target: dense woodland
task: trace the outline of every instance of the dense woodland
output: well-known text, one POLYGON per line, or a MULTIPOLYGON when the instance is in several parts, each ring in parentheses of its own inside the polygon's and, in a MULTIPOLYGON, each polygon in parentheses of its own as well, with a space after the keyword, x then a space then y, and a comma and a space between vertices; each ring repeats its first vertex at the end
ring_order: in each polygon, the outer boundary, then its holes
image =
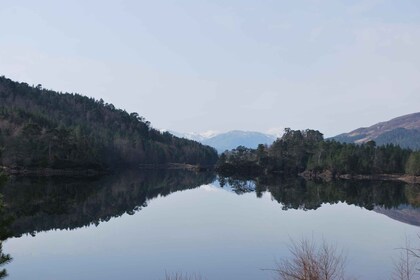
POLYGON ((212 148, 194 141, 178 138, 166 132, 161 132, 151 127, 150 123, 136 113, 129 113, 103 101, 72 93, 61 93, 45 89, 41 85, 31 86, 25 83, 18 83, 4 77, 0 77, 0 165, 12 168, 92 168, 96 169, 130 165, 144 164, 186 163, 200 165, 213 165, 217 159, 217 152, 212 148))
POLYGON ((319 131, 311 130, 302 131, 286 129, 284 135, 269 146, 259 145, 257 149, 251 149, 243 147, 239 147, 233 150, 224 152, 220 157, 216 168, 223 174, 233 174, 237 173, 258 175, 259 174, 278 173, 286 175, 296 175, 305 171, 314 174, 318 174, 328 171, 334 176, 341 174, 361 174, 365 175, 376 174, 401 174, 420 175, 420 152, 414 152, 409 149, 404 149, 391 144, 378 146, 372 141, 362 144, 341 143, 333 140, 324 140, 323 136, 319 131))

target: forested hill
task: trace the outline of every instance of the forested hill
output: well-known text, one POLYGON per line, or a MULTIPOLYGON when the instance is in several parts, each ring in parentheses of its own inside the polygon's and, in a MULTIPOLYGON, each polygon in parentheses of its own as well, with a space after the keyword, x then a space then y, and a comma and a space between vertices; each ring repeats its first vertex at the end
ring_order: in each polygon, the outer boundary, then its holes
POLYGON ((409 148, 415 150, 420 150, 420 113, 414 113, 412 114, 406 115, 395 118, 388 121, 378 123, 369 127, 359 128, 348 133, 344 133, 333 137, 334 140, 346 143, 357 143, 359 144, 374 140, 378 145, 391 144, 397 145, 403 148, 409 148))
POLYGON ((217 152, 212 148, 190 140, 178 138, 166 132, 162 133, 151 127, 150 123, 136 113, 129 113, 103 101, 72 93, 61 93, 50 90, 44 89, 39 85, 35 87, 24 83, 18 83, 4 77, 0 77, 0 165, 12 168, 54 168, 58 169, 69 168, 109 168, 121 166, 145 164, 187 163, 197 165, 213 165, 217 159, 217 152))

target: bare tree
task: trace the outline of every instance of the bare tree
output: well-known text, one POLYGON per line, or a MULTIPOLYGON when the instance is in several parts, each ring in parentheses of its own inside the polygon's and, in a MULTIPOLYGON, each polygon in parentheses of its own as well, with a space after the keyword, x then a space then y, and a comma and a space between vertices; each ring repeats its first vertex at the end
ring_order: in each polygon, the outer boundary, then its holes
POLYGON ((276 279, 283 280, 341 280, 346 279, 345 274, 345 267, 346 259, 342 251, 340 251, 334 246, 327 244, 324 240, 318 247, 313 240, 302 239, 302 240, 298 242, 292 241, 291 245, 289 249, 292 256, 290 259, 285 259, 278 263, 276 268, 273 269, 276 279))
POLYGON ((194 274, 190 275, 177 272, 175 273, 170 273, 172 274, 165 273, 165 280, 207 280, 204 278, 200 275, 194 274))
POLYGON ((414 280, 417 274, 418 270, 416 267, 419 263, 419 249, 413 249, 407 237, 406 236, 405 243, 405 247, 401 248, 397 248, 401 251, 398 259, 394 261, 394 268, 391 280, 414 280))

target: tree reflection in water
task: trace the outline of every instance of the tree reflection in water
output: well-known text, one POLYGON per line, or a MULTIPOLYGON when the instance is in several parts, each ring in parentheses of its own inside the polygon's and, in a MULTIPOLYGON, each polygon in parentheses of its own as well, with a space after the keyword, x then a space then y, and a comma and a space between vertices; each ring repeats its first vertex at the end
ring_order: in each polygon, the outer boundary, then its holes
MULTIPOLYGON (((2 267, 6 264, 10 262, 12 259, 10 255, 3 252, 3 241, 7 239, 9 237, 9 233, 7 228, 11 221, 7 216, 4 211, 4 206, 2 198, 0 194, 0 267, 2 267)), ((0 271, 0 280, 8 276, 7 272, 5 268, 1 268, 0 271)))
POLYGON ((263 192, 269 192, 275 200, 281 204, 284 210, 292 209, 313 210, 318 208, 325 203, 333 204, 341 202, 362 207, 369 210, 373 210, 377 207, 381 207, 387 209, 397 208, 406 205, 417 208, 420 200, 420 187, 417 185, 408 185, 402 182, 388 181, 359 181, 339 180, 328 182, 323 182, 307 181, 299 177, 286 178, 278 176, 267 176, 263 177, 246 178, 240 177, 218 177, 220 187, 227 187, 231 188, 233 192, 240 194, 247 192, 255 191, 258 198, 261 197, 263 192))
POLYGON ((199 173, 183 170, 128 170, 121 173, 95 178, 86 179, 68 178, 15 178, 11 180, 0 189, 4 197, 6 214, 12 216, 14 220, 10 227, 12 236, 17 237, 26 234, 34 235, 38 232, 56 229, 66 229, 70 230, 86 226, 97 225, 102 222, 107 222, 112 218, 127 214, 131 215, 147 206, 148 201, 159 196, 166 196, 173 192, 195 188, 212 182, 216 179, 214 173, 199 173))

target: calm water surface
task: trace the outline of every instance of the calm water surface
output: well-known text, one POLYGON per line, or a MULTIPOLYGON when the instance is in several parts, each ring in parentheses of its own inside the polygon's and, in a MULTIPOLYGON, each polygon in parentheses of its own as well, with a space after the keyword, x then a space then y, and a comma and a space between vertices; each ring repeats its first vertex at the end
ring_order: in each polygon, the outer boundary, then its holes
POLYGON ((87 181, 71 179, 16 179, 2 187, 7 212, 16 218, 10 226, 13 237, 4 242, 3 251, 13 256, 13 261, 5 266, 11 279, 164 279, 165 272, 198 273, 210 280, 237 279, 245 280, 272 279, 272 274, 265 269, 274 268, 277 261, 290 256, 288 248, 291 239, 311 238, 316 241, 324 239, 347 252, 347 274, 363 279, 389 279, 392 269, 392 259, 397 257, 399 252, 395 248, 403 246, 406 237, 413 240, 413 244, 419 244, 416 236, 420 231, 420 212, 416 207, 419 192, 417 187, 391 183, 334 183, 324 184, 306 183, 297 179, 291 181, 272 178, 260 178, 255 181, 245 181, 229 179, 217 180, 214 174, 198 174, 181 171, 136 171, 87 181))

